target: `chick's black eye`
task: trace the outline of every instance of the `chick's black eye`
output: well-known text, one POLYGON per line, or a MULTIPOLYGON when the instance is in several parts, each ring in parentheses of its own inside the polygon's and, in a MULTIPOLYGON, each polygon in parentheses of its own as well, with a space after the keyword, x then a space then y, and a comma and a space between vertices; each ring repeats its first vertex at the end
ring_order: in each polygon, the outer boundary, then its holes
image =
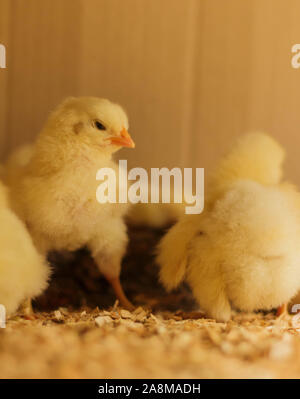
POLYGON ((98 130, 106 130, 105 126, 100 122, 99 121, 95 121, 95 125, 98 130))

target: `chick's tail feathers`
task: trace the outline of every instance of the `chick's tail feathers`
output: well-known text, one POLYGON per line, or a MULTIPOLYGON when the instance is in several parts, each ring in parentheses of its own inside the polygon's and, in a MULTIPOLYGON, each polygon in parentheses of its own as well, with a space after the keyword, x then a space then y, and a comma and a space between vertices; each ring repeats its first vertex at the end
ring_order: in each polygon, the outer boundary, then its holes
POLYGON ((168 234, 165 235, 157 247, 157 256, 156 260, 160 267, 160 280, 167 290, 169 291, 177 287, 183 280, 185 276, 188 263, 188 251, 189 243, 197 232, 198 224, 193 222, 195 217, 200 217, 200 215, 194 216, 192 219, 191 215, 186 215, 175 225, 169 230, 168 234))
POLYGON ((210 182, 210 191, 212 196, 217 197, 219 193, 224 192, 234 181, 242 179, 255 181, 264 185, 272 185, 280 183, 282 175, 282 164, 285 157, 285 153, 282 147, 271 137, 263 133, 250 133, 239 138, 237 142, 230 152, 222 159, 212 176, 210 182))

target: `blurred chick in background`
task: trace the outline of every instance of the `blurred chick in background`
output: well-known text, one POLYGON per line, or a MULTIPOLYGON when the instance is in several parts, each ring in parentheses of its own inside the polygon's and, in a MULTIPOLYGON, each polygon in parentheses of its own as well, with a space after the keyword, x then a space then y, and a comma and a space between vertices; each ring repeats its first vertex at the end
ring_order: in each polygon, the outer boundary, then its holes
POLYGON ((130 208, 126 218, 129 224, 136 226, 147 226, 154 229, 160 229, 168 226, 178 221, 185 213, 185 207, 188 205, 184 202, 180 203, 152 203, 141 203, 133 204, 130 208))
POLYGON ((128 132, 128 122, 127 115, 121 107, 105 99, 90 97, 67 98, 50 116, 34 145, 18 149, 8 160, 5 173, 7 182, 11 189, 11 198, 13 207, 22 220, 27 224, 35 244, 41 253, 47 254, 51 251, 74 251, 82 247, 88 247, 99 269, 110 283, 122 305, 126 307, 132 306, 124 294, 119 278, 122 258, 125 252, 128 238, 123 218, 127 210, 128 204, 98 203, 96 197, 97 186, 96 173, 101 168, 113 168, 118 179, 118 168, 112 157, 113 153, 124 147, 134 148, 134 144, 128 132))
POLYGON ((208 316, 220 321, 226 321, 230 319, 232 307, 246 312, 262 309, 271 309, 282 305, 290 300, 300 288, 300 196, 296 188, 287 183, 281 183, 284 150, 270 137, 263 134, 250 134, 241 138, 228 155, 222 160, 210 179, 206 193, 205 209, 201 215, 186 215, 172 228, 162 240, 159 246, 157 259, 160 266, 160 278, 165 287, 169 290, 173 289, 185 278, 191 286, 194 296, 208 316))
POLYGON ((178 193, 173 180, 170 174, 170 180, 166 183, 160 178, 158 188, 160 194, 158 203, 151 203, 151 193, 153 186, 149 185, 147 186, 149 203, 137 203, 132 205, 129 210, 126 219, 130 225, 137 226, 146 226, 155 229, 167 228, 179 220, 185 214, 187 205, 188 206, 195 203, 195 199, 191 193, 181 192, 181 189, 178 193), (170 195, 170 203, 164 203, 163 201, 162 194, 163 190, 168 188, 169 183, 170 195), (175 198, 181 198, 181 202, 175 202, 175 198))
POLYGON ((9 315, 15 312, 21 303, 38 295, 46 288, 49 274, 49 268, 41 255, 39 255, 25 226, 9 208, 6 189, 0 181, 0 278, 0 304, 5 306, 7 314, 9 315))

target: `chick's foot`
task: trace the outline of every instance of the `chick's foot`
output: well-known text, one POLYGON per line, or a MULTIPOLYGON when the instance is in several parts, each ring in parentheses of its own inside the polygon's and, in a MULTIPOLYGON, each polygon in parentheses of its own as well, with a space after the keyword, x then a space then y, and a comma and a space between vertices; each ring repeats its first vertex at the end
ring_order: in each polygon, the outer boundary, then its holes
POLYGON ((108 277, 106 276, 107 281, 109 282, 113 289, 117 298, 122 306, 127 309, 130 310, 134 310, 134 305, 130 302, 126 296, 126 295, 123 290, 119 277, 113 277, 115 278, 108 277))
POLYGON ((276 317, 285 317, 283 316, 287 315, 288 311, 287 313, 287 305, 286 303, 282 305, 277 308, 276 317))

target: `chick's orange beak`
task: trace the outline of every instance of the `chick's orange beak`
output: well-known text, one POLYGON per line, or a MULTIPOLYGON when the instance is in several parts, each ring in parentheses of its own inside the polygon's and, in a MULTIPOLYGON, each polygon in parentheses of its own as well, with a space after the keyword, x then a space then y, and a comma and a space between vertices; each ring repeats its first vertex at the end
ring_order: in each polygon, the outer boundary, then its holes
POLYGON ((124 147, 133 148, 135 147, 135 144, 128 132, 124 127, 121 132, 121 135, 119 136, 112 137, 110 140, 112 144, 113 144, 124 147))

